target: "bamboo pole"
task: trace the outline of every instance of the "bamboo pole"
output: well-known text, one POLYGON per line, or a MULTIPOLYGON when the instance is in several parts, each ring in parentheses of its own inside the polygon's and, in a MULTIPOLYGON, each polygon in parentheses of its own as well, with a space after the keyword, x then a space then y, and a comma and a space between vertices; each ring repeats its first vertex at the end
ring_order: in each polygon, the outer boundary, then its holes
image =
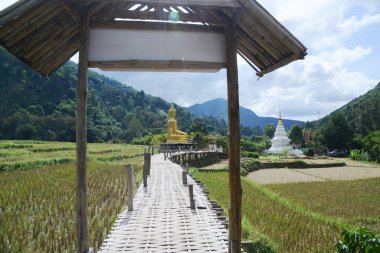
POLYGON ((76 216, 77 222, 77 253, 81 253, 88 252, 89 249, 88 236, 87 205, 88 207, 87 190, 87 119, 88 77, 88 56, 89 34, 89 19, 86 15, 81 18, 80 39, 80 49, 78 71, 77 98, 76 130, 77 160, 76 170, 77 172, 76 177, 77 195, 76 216))
POLYGON ((229 191, 230 195, 229 206, 229 253, 241 253, 241 215, 242 193, 240 173, 240 126, 239 105, 238 82, 237 50, 237 28, 236 19, 227 22, 225 27, 227 72, 228 102, 228 131, 229 129, 228 142, 229 148, 228 152, 229 158, 229 191))

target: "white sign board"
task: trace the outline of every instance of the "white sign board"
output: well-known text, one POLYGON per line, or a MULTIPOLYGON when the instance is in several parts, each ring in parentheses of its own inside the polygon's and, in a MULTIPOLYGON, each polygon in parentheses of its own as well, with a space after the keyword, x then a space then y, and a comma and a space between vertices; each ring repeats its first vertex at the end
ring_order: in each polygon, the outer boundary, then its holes
POLYGON ((173 31, 141 30, 111 29, 90 29, 89 62, 136 61, 170 61, 193 62, 218 63, 225 63, 226 59, 225 38, 223 34, 217 33, 173 31))

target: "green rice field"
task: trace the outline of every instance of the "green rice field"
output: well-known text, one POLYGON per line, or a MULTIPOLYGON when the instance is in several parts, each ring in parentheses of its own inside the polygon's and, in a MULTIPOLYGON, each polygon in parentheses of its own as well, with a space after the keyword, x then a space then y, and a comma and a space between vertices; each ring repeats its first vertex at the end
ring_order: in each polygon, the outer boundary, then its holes
MULTIPOLYGON (((351 228, 355 226, 364 225, 378 232, 380 223, 379 214, 380 206, 379 193, 380 178, 350 181, 338 181, 273 185, 268 186, 254 184, 244 177, 242 181, 243 195, 243 232, 244 240, 256 241, 261 236, 267 237, 279 252, 334 252, 334 241, 340 239, 342 230, 351 228)), ((193 174, 195 178, 203 182, 212 199, 218 202, 224 209, 228 211, 228 173, 224 171, 199 171, 195 170, 193 174)))
MULTIPOLYGON (((0 252, 74 252, 76 239, 75 218, 75 143, 59 143, 28 141, 0 141, 0 252)), ((127 178, 124 169, 124 165, 133 163, 135 168, 137 183, 141 181, 141 169, 144 147, 118 144, 89 144, 88 157, 89 209, 88 207, 89 220, 90 246, 97 249, 108 234, 117 216, 126 205, 127 189, 127 178)))

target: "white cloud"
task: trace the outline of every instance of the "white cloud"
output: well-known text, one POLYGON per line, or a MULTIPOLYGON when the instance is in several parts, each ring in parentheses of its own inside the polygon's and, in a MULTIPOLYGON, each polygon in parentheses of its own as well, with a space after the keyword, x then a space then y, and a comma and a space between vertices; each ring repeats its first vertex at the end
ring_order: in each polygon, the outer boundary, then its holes
POLYGON ((380 24, 380 14, 375 14, 377 15, 366 15, 361 18, 356 17, 354 16, 349 17, 351 18, 346 19, 338 25, 339 28, 347 33, 351 34, 366 26, 374 24, 380 24))
POLYGON ((266 88, 260 88, 257 98, 252 101, 251 108, 260 115, 267 115, 276 116, 278 109, 278 100, 281 100, 282 110, 287 117, 307 120, 316 119, 321 115, 323 116, 338 108, 358 96, 366 92, 376 84, 376 80, 372 80, 363 73, 350 71, 347 69, 345 64, 349 62, 355 62, 370 54, 371 50, 358 47, 352 49, 344 48, 339 48, 334 51, 322 51, 318 55, 310 56, 304 61, 294 63, 273 73, 271 78, 267 79, 264 77, 262 81, 262 86, 266 88), (273 82, 277 80, 283 80, 280 83, 273 82))

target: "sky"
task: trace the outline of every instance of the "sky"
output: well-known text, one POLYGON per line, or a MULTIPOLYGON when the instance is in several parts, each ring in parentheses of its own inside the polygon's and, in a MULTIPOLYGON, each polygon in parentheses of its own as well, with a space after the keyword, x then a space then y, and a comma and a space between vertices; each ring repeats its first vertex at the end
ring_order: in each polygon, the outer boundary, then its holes
MULTIPOLYGON (((320 118, 339 108, 353 99, 365 93, 376 86, 380 81, 380 0, 286 0, 259 0, 258 2, 265 8, 308 48, 308 54, 305 60, 294 62, 276 71, 266 75, 258 80, 255 71, 240 58, 238 59, 239 77, 240 105, 250 109, 261 116, 277 116, 280 103, 283 117, 306 121, 320 118)), ((124 72, 102 72, 107 76, 111 77, 146 93, 160 97, 183 106, 188 106, 217 98, 227 98, 226 72, 222 69, 220 72, 207 74, 187 73, 124 72)), ((0 9, 16 1, 0 0, 0 9)), ((77 56, 72 59, 77 62, 77 56)))

